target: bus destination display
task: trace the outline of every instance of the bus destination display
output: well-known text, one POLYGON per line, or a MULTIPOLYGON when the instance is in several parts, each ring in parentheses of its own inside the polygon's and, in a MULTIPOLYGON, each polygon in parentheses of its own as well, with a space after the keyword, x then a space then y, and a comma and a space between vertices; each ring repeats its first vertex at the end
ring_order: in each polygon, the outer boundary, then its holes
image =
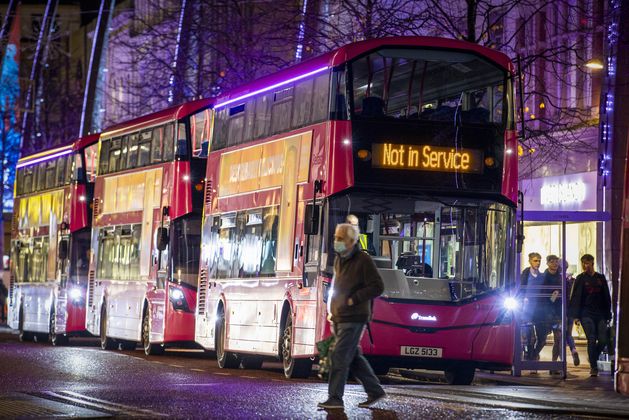
POLYGON ((477 173, 481 173, 483 166, 482 154, 480 150, 465 149, 449 147, 437 147, 429 145, 412 145, 404 144, 384 143, 372 145, 372 166, 380 168, 446 172, 477 173))

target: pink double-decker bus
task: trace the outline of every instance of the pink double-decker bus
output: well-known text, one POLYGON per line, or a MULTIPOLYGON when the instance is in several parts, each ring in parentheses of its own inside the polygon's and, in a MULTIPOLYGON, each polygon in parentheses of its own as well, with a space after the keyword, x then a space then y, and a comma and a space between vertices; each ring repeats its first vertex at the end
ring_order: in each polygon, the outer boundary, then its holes
POLYGON ((194 345, 194 321, 199 263, 201 218, 206 158, 212 123, 211 100, 198 100, 119 124, 106 130, 100 135, 99 162, 93 201, 93 222, 86 323, 88 331, 100 337, 102 349, 111 349, 118 346, 132 350, 141 342, 146 354, 160 354, 166 346, 194 345))
POLYGON ((98 135, 89 135, 64 146, 21 158, 17 165, 14 212, 12 223, 9 326, 19 330, 21 340, 35 339, 42 341, 49 339, 53 345, 66 344, 71 336, 87 335, 85 327, 85 302, 87 285, 88 251, 90 244, 91 211, 90 205, 97 162, 98 135))
POLYGON ((307 377, 317 356, 316 343, 330 333, 325 310, 333 274, 333 236, 336 224, 349 220, 361 227, 360 246, 374 257, 385 284, 385 293, 375 300, 370 332, 362 337, 362 349, 379 374, 394 366, 444 370, 450 383, 471 383, 476 368, 509 369, 513 361, 514 323, 510 310, 503 305, 514 285, 515 212, 517 196, 517 144, 514 123, 513 89, 514 69, 506 55, 462 41, 422 37, 399 37, 365 41, 351 44, 221 95, 216 99, 214 131, 208 160, 195 340, 207 349, 215 349, 220 367, 259 367, 266 358, 282 360, 286 377, 307 377))

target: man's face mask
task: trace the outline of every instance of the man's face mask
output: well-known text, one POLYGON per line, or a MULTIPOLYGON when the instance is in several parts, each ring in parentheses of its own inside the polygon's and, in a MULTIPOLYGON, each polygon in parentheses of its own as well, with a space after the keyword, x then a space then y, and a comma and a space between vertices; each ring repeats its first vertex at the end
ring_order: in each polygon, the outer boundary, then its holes
POLYGON ((346 246, 344 242, 342 241, 334 241, 334 250, 338 253, 342 253, 346 251, 346 246))

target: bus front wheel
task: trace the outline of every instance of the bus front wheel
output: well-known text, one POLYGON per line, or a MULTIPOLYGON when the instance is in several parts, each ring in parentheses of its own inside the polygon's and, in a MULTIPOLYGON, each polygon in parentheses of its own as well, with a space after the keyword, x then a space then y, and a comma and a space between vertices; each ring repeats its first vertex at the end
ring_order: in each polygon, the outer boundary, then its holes
POLYGON ((144 312, 143 320, 142 325, 142 343, 144 351, 147 356, 154 355, 158 355, 163 354, 164 348, 162 345, 153 343, 150 342, 150 334, 151 330, 150 317, 150 311, 147 307, 144 312))
POLYGON ((106 303, 103 303, 103 308, 101 312, 100 327, 100 338, 101 348, 104 350, 114 350, 115 346, 114 340, 107 336, 107 315, 105 307, 106 303))
POLYGON ((23 307, 20 308, 19 317, 19 328, 18 326, 19 332, 19 341, 23 342, 28 341, 32 341, 34 336, 33 337, 33 333, 28 332, 24 330, 24 314, 23 307))
POLYGON ((238 368, 240 364, 240 361, 237 355, 231 352, 225 351, 226 335, 226 323, 224 313, 220 313, 216 326, 216 355, 219 368, 227 368, 231 369, 238 368))
POLYGON ((294 338, 293 335, 293 319, 290 313, 289 313, 286 319, 286 323, 281 341, 282 351, 282 359, 285 376, 288 378, 308 378, 311 372, 313 361, 309 358, 293 358, 292 353, 292 346, 294 338))
POLYGON ((453 385, 470 385, 473 381, 475 374, 475 367, 458 365, 453 365, 455 366, 450 367, 445 370, 445 377, 448 384, 453 385))
POLYGON ((57 334, 56 329, 56 313, 54 309, 51 312, 50 320, 49 333, 49 340, 53 346, 60 346, 68 344, 68 337, 62 334, 57 334))

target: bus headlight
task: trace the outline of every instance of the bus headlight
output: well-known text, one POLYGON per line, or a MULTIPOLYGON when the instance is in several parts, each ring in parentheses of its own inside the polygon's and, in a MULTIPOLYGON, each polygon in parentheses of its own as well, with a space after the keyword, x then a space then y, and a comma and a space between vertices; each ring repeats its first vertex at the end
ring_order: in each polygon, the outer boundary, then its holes
POLYGON ((171 288, 170 291, 171 298, 175 300, 180 300, 184 299, 184 295, 183 291, 179 289, 175 289, 171 288))
POLYGON ((182 310, 186 312, 190 312, 190 310, 183 291, 171 285, 169 289, 169 299, 175 310, 182 310))
POLYGON ((72 287, 69 291, 69 293, 68 293, 70 298, 73 302, 77 302, 81 300, 82 296, 82 291, 80 288, 76 287, 72 287))
POLYGON ((504 307, 504 308, 510 311, 515 311, 519 307, 519 303, 517 299, 513 297, 506 297, 503 303, 504 307))

